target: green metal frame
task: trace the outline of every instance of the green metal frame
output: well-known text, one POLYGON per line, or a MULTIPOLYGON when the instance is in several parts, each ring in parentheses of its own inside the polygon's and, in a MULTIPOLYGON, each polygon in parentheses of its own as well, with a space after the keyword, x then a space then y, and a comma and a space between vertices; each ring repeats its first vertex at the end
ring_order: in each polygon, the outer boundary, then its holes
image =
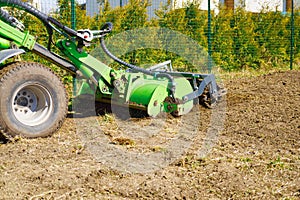
MULTIPOLYGON (((97 100, 146 111, 149 116, 156 116, 161 112, 171 113, 177 116, 183 115, 187 113, 192 109, 195 99, 202 95, 206 86, 211 85, 210 90, 211 94, 217 96, 218 92, 214 75, 210 74, 205 75, 201 74, 158 71, 155 68, 155 73, 143 70, 131 70, 127 71, 123 70, 115 70, 108 66, 89 54, 83 49, 84 45, 76 40, 76 36, 77 32, 61 24, 53 18, 47 18, 41 13, 33 13, 40 17, 48 27, 52 26, 46 22, 48 20, 63 30, 68 32, 73 36, 58 41, 56 45, 68 60, 68 61, 55 54, 49 50, 36 43, 35 37, 26 32, 21 31, 0 20, 0 49, 8 49, 14 46, 32 51, 37 54, 46 58, 54 63, 71 70, 75 74, 81 74, 84 78, 79 81, 74 76, 75 96, 86 94, 95 94, 97 100)), ((32 12, 31 7, 23 3, 17 2, 19 6, 23 5, 28 12, 32 12)))
POLYGON ((24 33, 15 28, 0 20, 0 35, 2 36, 0 39, 0 48, 3 49, 7 49, 11 47, 11 42, 12 42, 19 47, 24 47, 30 50, 32 50, 36 42, 35 37, 31 35, 30 35, 28 31, 24 33))
MULTIPOLYGON (((193 92, 193 89, 189 81, 184 77, 178 77, 175 79, 176 87, 175 98, 179 99, 182 102, 169 102, 165 99, 170 96, 169 81, 165 78, 159 78, 139 72, 127 72, 123 70, 115 70, 111 68, 87 53, 82 49, 78 49, 78 47, 74 41, 69 39, 61 40, 56 44, 60 49, 72 62, 75 66, 83 75, 88 80, 94 77, 97 81, 98 87, 98 92, 95 98, 100 101, 107 101, 107 99, 114 99, 114 104, 125 105, 134 108, 147 110, 147 113, 151 116, 155 116, 162 112, 166 112, 173 113, 177 115, 183 115, 190 111, 193 106, 193 101, 191 100, 183 103, 182 98, 186 95, 193 92)), ((93 93, 89 83, 84 80, 75 95, 89 94, 93 93)), ((196 77, 191 74, 185 76, 196 77)))

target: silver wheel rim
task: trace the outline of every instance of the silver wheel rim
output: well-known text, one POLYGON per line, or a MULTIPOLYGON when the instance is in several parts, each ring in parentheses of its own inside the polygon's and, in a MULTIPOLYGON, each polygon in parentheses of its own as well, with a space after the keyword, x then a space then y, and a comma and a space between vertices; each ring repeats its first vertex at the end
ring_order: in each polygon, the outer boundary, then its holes
POLYGON ((25 83, 20 86, 13 95, 12 101, 11 102, 13 113, 16 119, 21 123, 28 126, 36 126, 41 124, 48 120, 50 116, 53 109, 53 101, 52 97, 50 93, 46 88, 41 85, 37 83, 25 83))

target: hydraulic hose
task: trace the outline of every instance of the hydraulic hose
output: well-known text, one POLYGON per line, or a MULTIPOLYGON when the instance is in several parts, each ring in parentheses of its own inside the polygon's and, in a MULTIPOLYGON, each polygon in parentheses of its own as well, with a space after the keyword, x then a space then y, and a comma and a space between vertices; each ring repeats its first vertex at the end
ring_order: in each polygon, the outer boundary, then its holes
MULTIPOLYGON (((33 52, 34 52, 39 55, 73 73, 76 73, 76 68, 69 62, 63 58, 56 54, 50 51, 51 37, 53 33, 53 26, 49 23, 49 19, 50 17, 43 13, 38 10, 32 6, 26 3, 19 0, 0 0, 0 18, 11 25, 22 30, 24 27, 17 19, 1 8, 5 6, 10 7, 16 8, 22 10, 23 10, 31 14, 37 18, 46 26, 49 36, 48 49, 45 48, 37 43, 34 45, 33 52)), ((60 22, 55 21, 55 25, 60 22)), ((74 33, 75 31, 71 32, 74 33)))
MULTIPOLYGON (((101 46, 104 52, 111 58, 115 61, 122 65, 123 65, 133 70, 134 71, 139 72, 156 77, 162 77, 166 78, 170 81, 171 87, 169 88, 171 92, 171 97, 172 95, 173 100, 175 100, 175 95, 174 97, 176 86, 174 79, 170 74, 158 72, 154 72, 144 69, 132 64, 126 62, 117 57, 110 52, 107 48, 105 44, 104 37, 100 37, 100 40, 101 46)), ((108 22, 104 24, 104 26, 100 29, 103 30, 104 30, 103 35, 103 36, 108 33, 112 31, 113 26, 112 23, 108 22)))
MULTIPOLYGON (((20 9, 25 11, 31 14, 41 20, 45 26, 49 35, 48 48, 49 50, 51 46, 51 42, 53 33, 53 29, 51 25, 49 24, 48 20, 48 16, 35 8, 29 4, 21 1, 19 0, 0 0, 0 7, 6 6, 20 9)), ((7 18, 8 16, 1 15, 7 18)), ((10 23, 10 24, 14 25, 11 23, 10 23)), ((8 22, 10 22, 9 20, 8 22)))
POLYGON ((17 28, 22 31, 25 28, 23 24, 19 22, 16 18, 12 16, 6 11, 1 8, 0 9, 0 18, 4 21, 16 28, 17 28))
POLYGON ((66 32, 68 34, 72 36, 76 36, 77 35, 77 31, 74 30, 66 26, 65 26, 55 19, 38 10, 29 4, 21 1, 19 0, 0 0, 0 7, 5 6, 7 6, 17 8, 25 11, 31 14, 39 19, 44 23, 47 28, 47 30, 51 36, 52 34, 52 28, 49 22, 53 23, 55 25, 66 32))
POLYGON ((17 8, 25 11, 33 15, 45 23, 48 24, 48 20, 47 22, 48 17, 47 15, 41 12, 32 6, 27 3, 23 2, 19 0, 0 0, 0 5, 1 7, 5 6, 17 8))

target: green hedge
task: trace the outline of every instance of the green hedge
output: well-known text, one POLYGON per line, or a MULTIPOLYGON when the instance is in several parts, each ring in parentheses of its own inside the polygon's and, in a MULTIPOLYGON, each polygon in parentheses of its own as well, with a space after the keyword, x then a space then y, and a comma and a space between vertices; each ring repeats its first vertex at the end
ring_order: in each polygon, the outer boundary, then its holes
MULTIPOLYGON (((212 58, 216 65, 225 70, 239 70, 247 68, 267 68, 288 65, 290 57, 290 15, 285 15, 280 12, 270 12, 250 13, 242 9, 238 9, 234 11, 220 7, 219 14, 212 13, 212 36, 212 58)), ((112 36, 129 30, 152 27, 161 28, 164 30, 171 30, 182 34, 194 41, 205 50, 207 50, 207 11, 200 11, 197 4, 188 4, 186 8, 173 10, 170 5, 164 5, 157 12, 157 17, 148 21, 147 10, 148 4, 138 0, 131 0, 129 4, 112 9, 107 3, 105 9, 99 13, 99 15, 92 18, 87 16, 84 10, 81 10, 78 4, 76 11, 76 20, 78 29, 82 28, 99 29, 107 21, 114 23, 114 30, 112 36)), ((184 46, 184 40, 182 43, 164 44, 163 43, 170 40, 166 39, 156 46, 163 49, 148 48, 144 47, 130 51, 124 55, 119 55, 126 61, 142 66, 148 63, 156 63, 171 59, 179 70, 192 71, 197 70, 193 67, 195 63, 191 63, 173 52, 168 52, 167 49, 175 48, 174 45, 179 45, 183 52, 192 52, 187 48, 193 48, 190 46, 184 46)), ((66 0, 59 1, 60 7, 59 11, 53 15, 63 23, 71 27, 70 12, 70 1, 66 0)), ((298 38, 300 37, 300 18, 297 14, 295 17, 295 62, 298 62, 300 51, 297 47, 299 44, 298 38)), ((37 28, 32 27, 32 19, 24 21, 39 38, 42 44, 46 41, 45 29, 37 28)), ((162 38, 159 32, 155 32, 148 42, 153 42, 157 37, 162 38)), ((125 37, 127 41, 134 41, 139 38, 129 38, 133 36, 129 34, 125 37)), ((195 58, 203 59, 205 53, 200 56, 194 55, 195 58)), ((119 48, 126 48, 130 49, 130 44, 123 46, 119 48)), ((96 44, 92 47, 95 47, 100 44, 96 44)), ((201 54, 195 50, 195 53, 201 54)))

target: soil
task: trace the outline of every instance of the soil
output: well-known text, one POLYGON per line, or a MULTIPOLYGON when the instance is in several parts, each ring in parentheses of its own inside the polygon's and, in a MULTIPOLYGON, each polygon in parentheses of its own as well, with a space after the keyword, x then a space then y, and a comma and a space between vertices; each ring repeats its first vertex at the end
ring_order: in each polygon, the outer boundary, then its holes
MULTIPOLYGON (((62 128, 51 137, 32 139, 16 138, 12 141, 0 144, 0 199, 300 199, 300 71, 289 71, 273 73, 256 77, 236 78, 224 81, 224 85, 228 91, 226 96, 217 108, 211 110, 199 107, 184 118, 172 118, 166 115, 156 119, 145 118, 141 119, 119 120, 111 114, 106 114, 101 116, 76 118, 67 118, 62 128), (109 154, 101 149, 104 139, 110 145, 118 147, 119 152, 133 153, 140 156, 161 153, 156 155, 166 155, 172 151, 178 153, 174 156, 169 156, 166 162, 158 162, 159 168, 146 168, 154 164, 146 160, 139 168, 127 162, 127 158, 123 157, 124 165, 118 165, 123 154, 109 154), (97 121, 100 131, 92 124, 88 124, 97 121), (173 146, 177 146, 181 150, 177 152, 173 146), (191 137, 185 133, 190 133, 191 137)), ((142 161, 133 159, 132 162, 142 161)))

